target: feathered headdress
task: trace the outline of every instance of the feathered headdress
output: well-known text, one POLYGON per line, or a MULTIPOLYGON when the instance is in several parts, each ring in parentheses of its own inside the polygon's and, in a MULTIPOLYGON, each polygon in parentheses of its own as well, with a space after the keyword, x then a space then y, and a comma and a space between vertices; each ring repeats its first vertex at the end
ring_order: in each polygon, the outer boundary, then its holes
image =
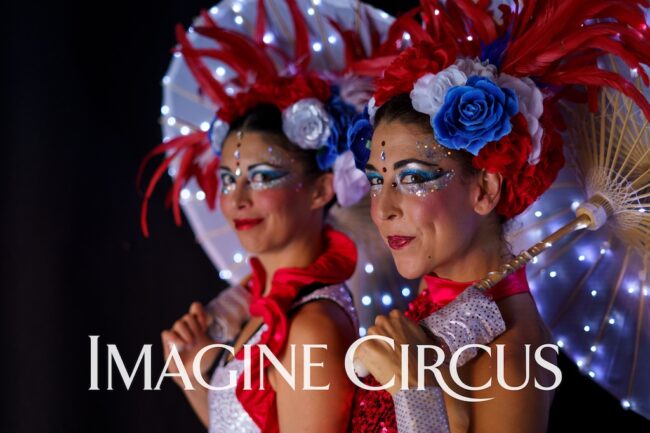
POLYGON ((191 29, 209 42, 200 46, 193 45, 182 26, 175 28, 178 45, 175 51, 182 56, 198 85, 201 96, 209 99, 216 111, 208 129, 176 137, 154 148, 142 161, 138 178, 138 184, 145 165, 154 157, 165 156, 150 180, 145 191, 141 214, 141 224, 144 235, 149 236, 146 220, 148 202, 157 183, 172 164, 176 164, 173 184, 168 193, 166 203, 172 206, 176 225, 181 223, 179 196, 182 189, 191 179, 195 179, 205 194, 205 200, 210 210, 215 208, 218 189, 217 171, 222 144, 229 131, 230 124, 256 106, 262 104, 272 104, 282 112, 283 130, 288 139, 302 149, 317 149, 317 163, 322 170, 331 169, 334 173, 334 187, 339 205, 349 206, 364 196, 368 188, 365 176, 355 167, 354 158, 348 147, 346 132, 356 113, 354 106, 363 107, 372 93, 371 83, 367 78, 377 74, 393 57, 395 42, 390 38, 384 41, 376 29, 371 29, 371 42, 365 44, 357 32, 347 29, 331 18, 329 22, 339 34, 343 43, 346 62, 343 69, 319 74, 310 69, 313 47, 310 43, 307 23, 295 0, 284 0, 293 23, 292 48, 274 46, 265 42, 267 13, 263 0, 257 0, 257 17, 252 37, 220 26, 206 11, 202 12, 200 23, 191 29), (217 61, 227 66, 235 73, 232 79, 225 81, 215 77, 208 63, 217 61), (369 59, 374 59, 374 63, 363 63, 369 59))
MULTIPOLYGON (((597 94, 602 87, 610 87, 628 95, 650 119, 650 104, 633 84, 617 73, 599 66, 599 59, 609 54, 618 56, 648 84, 648 78, 641 65, 650 63, 650 36, 642 7, 648 7, 647 0, 606 0, 595 2, 588 0, 518 0, 513 7, 503 4, 498 7, 501 17, 495 18, 490 0, 458 0, 454 1, 422 0, 418 11, 423 25, 411 25, 408 36, 414 45, 403 51, 386 69, 376 84, 377 89, 368 106, 370 123, 379 107, 395 96, 408 92, 415 110, 429 115, 436 142, 450 149, 467 151, 474 155, 473 166, 504 175, 504 194, 497 208, 497 213, 509 219, 522 212, 550 186, 563 164, 562 137, 563 122, 556 107, 560 99, 588 102, 592 110, 597 108, 597 94)), ((367 161, 368 151, 363 142, 351 143, 358 161, 367 161)))

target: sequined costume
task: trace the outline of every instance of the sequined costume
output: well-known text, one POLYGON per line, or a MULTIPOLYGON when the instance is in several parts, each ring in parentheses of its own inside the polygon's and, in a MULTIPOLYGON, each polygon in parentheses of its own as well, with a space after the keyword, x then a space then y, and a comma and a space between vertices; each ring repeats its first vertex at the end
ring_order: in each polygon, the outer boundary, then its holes
MULTIPOLYGON (((351 427, 353 433, 412 433, 429 432, 444 433, 448 431, 448 427, 442 392, 439 388, 428 388, 422 391, 414 390, 399 391, 393 397, 386 391, 368 391, 360 388, 356 394, 351 427)), ((453 306, 453 301, 462 300, 461 296, 468 296, 464 290, 473 283, 460 283, 430 275, 424 277, 427 287, 409 305, 405 314, 410 320, 422 323, 425 327, 427 319, 433 315, 445 312, 445 307, 453 306)), ((496 301, 521 293, 530 293, 524 267, 499 283, 487 292, 496 301)), ((485 325, 478 332, 467 334, 474 338, 486 330, 491 330, 495 321, 492 308, 484 305, 477 309, 472 307, 471 315, 475 318, 480 318, 485 325)), ((462 340, 463 333, 445 327, 444 322, 433 325, 445 340, 446 336, 453 335, 462 340)), ((362 381, 371 386, 381 385, 369 375, 362 381)), ((497 327, 501 319, 500 314, 496 319, 497 327)), ((465 342, 460 340, 461 345, 476 341, 465 342)), ((460 318, 459 309, 454 314, 460 318)), ((452 347, 457 343, 451 342, 452 347)))
MULTIPOLYGON (((219 433, 230 432, 249 433, 261 431, 239 401, 234 387, 227 390, 221 391, 210 390, 208 394, 210 424, 209 429, 210 433, 219 433)), ((356 328, 358 327, 357 315, 351 295, 347 287, 341 284, 328 286, 317 290, 297 300, 292 306, 290 312, 296 311, 301 305, 317 300, 328 300, 334 302, 344 310, 356 328)), ((231 382, 230 376, 234 370, 238 379, 244 370, 244 361, 236 358, 226 363, 225 351, 218 363, 211 380, 211 386, 218 387, 225 387, 231 382)), ((263 332, 268 328, 264 324, 245 344, 252 345, 258 343, 263 332)), ((276 409, 272 406, 271 410, 276 409)))

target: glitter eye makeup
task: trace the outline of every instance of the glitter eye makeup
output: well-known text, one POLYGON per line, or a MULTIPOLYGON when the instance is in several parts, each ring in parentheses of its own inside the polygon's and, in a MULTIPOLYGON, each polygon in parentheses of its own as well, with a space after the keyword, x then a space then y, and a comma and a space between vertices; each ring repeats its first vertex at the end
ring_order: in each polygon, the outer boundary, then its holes
POLYGON ((231 193, 235 190, 236 186, 236 177, 229 169, 221 167, 219 171, 219 177, 221 181, 221 190, 222 194, 227 195, 231 193))
POLYGON ((383 187, 383 183, 384 179, 380 174, 375 171, 368 171, 367 169, 366 173, 370 186, 370 193, 372 197, 376 197, 383 187))
MULTIPOLYGON (((251 190, 256 191, 266 190, 266 189, 283 187, 290 183, 294 178, 293 174, 289 171, 270 164, 261 163, 253 165, 248 168, 247 182, 251 190)), ((221 180, 221 190, 223 194, 231 194, 237 187, 237 179, 238 175, 226 167, 221 167, 219 176, 221 180)))
MULTIPOLYGON (((394 167, 397 173, 395 181, 391 183, 392 187, 407 195, 415 195, 419 197, 424 197, 433 192, 442 190, 447 187, 454 176, 454 170, 446 170, 434 164, 428 162, 415 159, 410 159, 397 162, 394 167)), ((385 181, 384 178, 374 166, 369 163, 366 167, 366 175, 370 184, 370 192, 372 197, 376 197, 382 189, 385 181)))
POLYGON ((454 174, 454 170, 445 170, 439 167, 410 162, 397 174, 398 184, 398 189, 403 193, 420 197, 424 197, 433 192, 445 189, 453 178, 454 174))
POLYGON ((248 179, 251 189, 255 191, 277 188, 286 186, 295 177, 287 170, 267 164, 258 164, 253 166, 249 167, 248 174, 248 179))

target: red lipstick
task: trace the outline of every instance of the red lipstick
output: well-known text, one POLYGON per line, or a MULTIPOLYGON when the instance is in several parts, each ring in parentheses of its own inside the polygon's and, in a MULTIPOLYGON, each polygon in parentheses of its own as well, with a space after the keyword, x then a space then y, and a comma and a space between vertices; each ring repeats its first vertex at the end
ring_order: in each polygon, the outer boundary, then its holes
POLYGON ((391 249, 398 250, 403 248, 407 246, 415 237, 409 236, 399 236, 395 235, 393 236, 388 236, 387 238, 388 244, 391 249))
POLYGON ((234 220, 235 228, 238 230, 247 230, 252 228, 256 226, 262 222, 264 218, 258 218, 254 219, 236 219, 234 220))

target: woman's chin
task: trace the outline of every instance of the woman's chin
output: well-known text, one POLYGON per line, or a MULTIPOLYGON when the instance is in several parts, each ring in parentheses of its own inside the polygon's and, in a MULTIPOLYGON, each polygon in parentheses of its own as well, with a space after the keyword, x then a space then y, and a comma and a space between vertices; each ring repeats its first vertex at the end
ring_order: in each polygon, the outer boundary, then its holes
POLYGON ((411 259, 404 257, 396 257, 394 256, 396 267, 398 271, 401 276, 407 279, 417 279, 422 277, 426 273, 421 263, 416 260, 412 258, 411 259))
POLYGON ((266 243, 261 240, 251 236, 243 235, 239 235, 238 238, 240 243, 245 251, 250 254, 255 255, 263 254, 267 249, 266 243))

